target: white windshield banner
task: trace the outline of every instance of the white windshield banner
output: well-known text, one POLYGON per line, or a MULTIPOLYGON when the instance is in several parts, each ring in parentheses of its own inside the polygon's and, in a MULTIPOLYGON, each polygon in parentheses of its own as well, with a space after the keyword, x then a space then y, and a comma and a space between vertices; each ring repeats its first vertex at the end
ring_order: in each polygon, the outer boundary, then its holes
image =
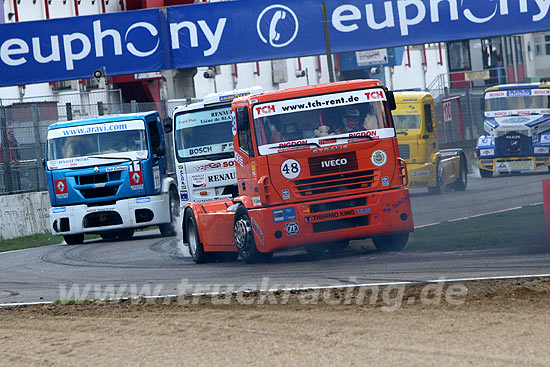
POLYGON ((231 108, 230 106, 226 108, 207 110, 201 110, 188 112, 176 115, 176 130, 198 126, 212 124, 227 122, 232 122, 232 115, 231 108))
POLYGON ((145 159, 148 157, 148 153, 148 150, 120 153, 101 154, 101 156, 108 159, 101 158, 87 157, 86 156, 47 161, 47 165, 49 170, 65 169, 70 168, 79 168, 93 166, 97 166, 109 164, 117 164, 129 161, 128 158, 133 161, 145 159))
POLYGON ((485 99, 490 99, 503 98, 514 97, 533 96, 537 96, 539 95, 546 96, 550 95, 550 88, 548 89, 516 89, 499 91, 487 92, 485 95, 485 99))
POLYGON ((380 101, 386 101, 385 91, 381 88, 371 88, 362 90, 342 92, 333 94, 313 96, 302 98, 259 104, 253 107, 253 115, 254 119, 282 114, 328 108, 347 105, 380 101))
POLYGON ((107 122, 106 123, 86 125, 71 127, 60 128, 48 130, 47 139, 65 138, 67 137, 85 135, 107 133, 131 130, 145 130, 145 124, 143 120, 131 120, 127 121, 107 122))
POLYGON ((329 147, 334 145, 338 145, 362 142, 373 140, 383 139, 395 137, 395 130, 392 128, 382 128, 384 129, 368 130, 348 133, 336 135, 313 138, 277 143, 270 144, 259 146, 259 150, 260 154, 265 155, 307 149, 315 149, 329 147))

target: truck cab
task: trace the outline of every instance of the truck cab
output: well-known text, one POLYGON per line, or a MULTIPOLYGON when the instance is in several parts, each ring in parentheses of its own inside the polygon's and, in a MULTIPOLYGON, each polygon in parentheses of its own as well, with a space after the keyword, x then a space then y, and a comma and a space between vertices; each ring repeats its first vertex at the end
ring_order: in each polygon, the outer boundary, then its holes
POLYGON ((180 213, 175 181, 167 175, 166 149, 160 116, 157 112, 96 117, 91 119, 56 123, 48 127, 47 135, 45 167, 51 205, 50 214, 50 228, 53 235, 63 235, 68 244, 83 243, 85 233, 95 233, 106 239, 131 237, 136 228, 158 225, 165 236, 174 234, 175 217, 180 213))
POLYGON ((409 188, 427 188, 430 193, 437 194, 442 192, 443 187, 448 186, 457 190, 465 190, 467 185, 467 164, 464 151, 460 149, 452 149, 440 150, 439 145, 434 100, 430 93, 414 91, 394 92, 396 103, 396 108, 392 113, 399 144, 400 157, 406 160, 409 173, 409 188))
POLYGON ((204 202, 222 198, 230 198, 238 193, 231 128, 232 120, 231 103, 235 98, 262 92, 261 86, 243 89, 209 94, 202 101, 183 106, 179 106, 174 109, 172 117, 174 125, 174 152, 177 163, 177 176, 180 198, 183 204, 188 201, 204 202))
POLYGON ((504 173, 527 172, 541 169, 550 168, 550 84, 532 83, 530 84, 516 84, 502 85, 486 89, 484 96, 484 134, 478 138, 476 150, 480 175, 484 178, 491 177, 495 172, 504 173))
POLYGON ((393 95, 376 80, 360 80, 310 86, 263 93, 234 100, 232 106, 234 120, 232 128, 239 196, 228 200, 220 200, 202 204, 189 202, 184 211, 184 232, 194 261, 200 263, 222 253, 238 253, 245 262, 267 261, 275 250, 299 247, 316 250, 345 248, 351 239, 372 238, 378 249, 398 251, 406 246, 409 232, 414 231, 408 189, 401 187, 407 184, 406 164, 398 155, 397 141, 390 111, 393 104, 393 95))

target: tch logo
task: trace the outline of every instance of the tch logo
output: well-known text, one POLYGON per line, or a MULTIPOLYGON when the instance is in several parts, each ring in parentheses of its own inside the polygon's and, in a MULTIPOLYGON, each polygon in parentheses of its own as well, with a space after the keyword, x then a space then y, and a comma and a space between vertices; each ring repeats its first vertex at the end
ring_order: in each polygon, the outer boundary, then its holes
POLYGON ((263 114, 275 113, 276 111, 275 106, 273 105, 268 105, 270 106, 266 106, 256 107, 256 112, 258 115, 263 114))
POLYGON ((62 180, 56 180, 54 185, 56 194, 64 194, 68 192, 67 187, 66 180, 64 179, 62 180))
POLYGON ((260 14, 257 20, 257 32, 262 42, 276 48, 284 47, 292 43, 298 34, 299 24, 297 16, 291 9, 286 6, 277 4, 266 7, 260 14))
POLYGON ((143 184, 142 174, 141 171, 130 172, 130 177, 131 185, 139 185, 143 184))
POLYGON ((379 91, 366 92, 365 94, 367 98, 367 100, 371 100, 375 101, 384 99, 384 94, 382 91, 378 90, 379 91))

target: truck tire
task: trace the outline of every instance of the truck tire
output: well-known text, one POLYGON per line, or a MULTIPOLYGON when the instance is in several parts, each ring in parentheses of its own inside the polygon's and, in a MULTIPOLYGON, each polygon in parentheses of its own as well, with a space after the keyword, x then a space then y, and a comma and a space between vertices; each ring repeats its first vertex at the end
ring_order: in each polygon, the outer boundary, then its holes
POLYGON ((457 180, 457 181, 452 184, 452 188, 456 191, 462 191, 466 190, 467 184, 467 178, 468 170, 466 160, 464 156, 465 155, 461 155, 460 160, 460 167, 459 176, 457 180))
POLYGON ((382 252, 399 251, 405 248, 407 244, 409 236, 408 232, 404 233, 401 233, 390 235, 377 236, 372 238, 372 239, 377 250, 382 252))
POLYGON ((493 176, 493 172, 489 170, 484 170, 486 169, 479 168, 480 176, 483 178, 489 178, 493 176))
POLYGON ((431 194, 440 194, 442 193, 443 179, 444 179, 443 174, 443 170, 441 165, 440 160, 437 161, 436 170, 436 186, 430 187, 428 187, 428 192, 431 194))
POLYGON ((159 224, 159 229, 162 236, 167 237, 176 235, 176 229, 178 224, 179 212, 179 204, 180 206, 179 199, 177 193, 174 189, 170 189, 169 196, 170 223, 159 224))
POLYGON ((251 223, 247 210, 244 206, 240 205, 235 213, 234 232, 234 240, 239 254, 244 261, 249 264, 256 263, 264 263, 270 260, 272 256, 272 253, 263 253, 258 250, 256 246, 251 223))
POLYGON ((186 229, 187 241, 189 247, 189 251, 191 255, 194 262, 198 264, 205 263, 208 259, 208 255, 204 251, 203 246, 201 242, 195 217, 193 212, 191 209, 187 209, 184 216, 186 229))
POLYGON ((68 245, 73 245, 82 244, 84 240, 84 235, 82 232, 81 234, 65 235, 63 236, 65 241, 67 244, 68 245))

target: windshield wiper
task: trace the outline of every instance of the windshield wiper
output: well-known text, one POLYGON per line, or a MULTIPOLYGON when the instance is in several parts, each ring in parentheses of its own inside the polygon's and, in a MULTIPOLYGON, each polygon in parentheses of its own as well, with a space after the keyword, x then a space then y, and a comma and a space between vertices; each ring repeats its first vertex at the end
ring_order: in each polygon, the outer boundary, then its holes
POLYGON ((286 146, 273 146, 268 148, 271 149, 280 149, 297 147, 302 146, 313 146, 320 147, 320 145, 318 143, 314 142, 308 142, 304 143, 298 143, 286 146))
POLYGON ((88 158, 100 159, 109 160, 123 160, 132 163, 133 161, 131 158, 127 157, 116 157, 98 156, 88 156, 88 158))

